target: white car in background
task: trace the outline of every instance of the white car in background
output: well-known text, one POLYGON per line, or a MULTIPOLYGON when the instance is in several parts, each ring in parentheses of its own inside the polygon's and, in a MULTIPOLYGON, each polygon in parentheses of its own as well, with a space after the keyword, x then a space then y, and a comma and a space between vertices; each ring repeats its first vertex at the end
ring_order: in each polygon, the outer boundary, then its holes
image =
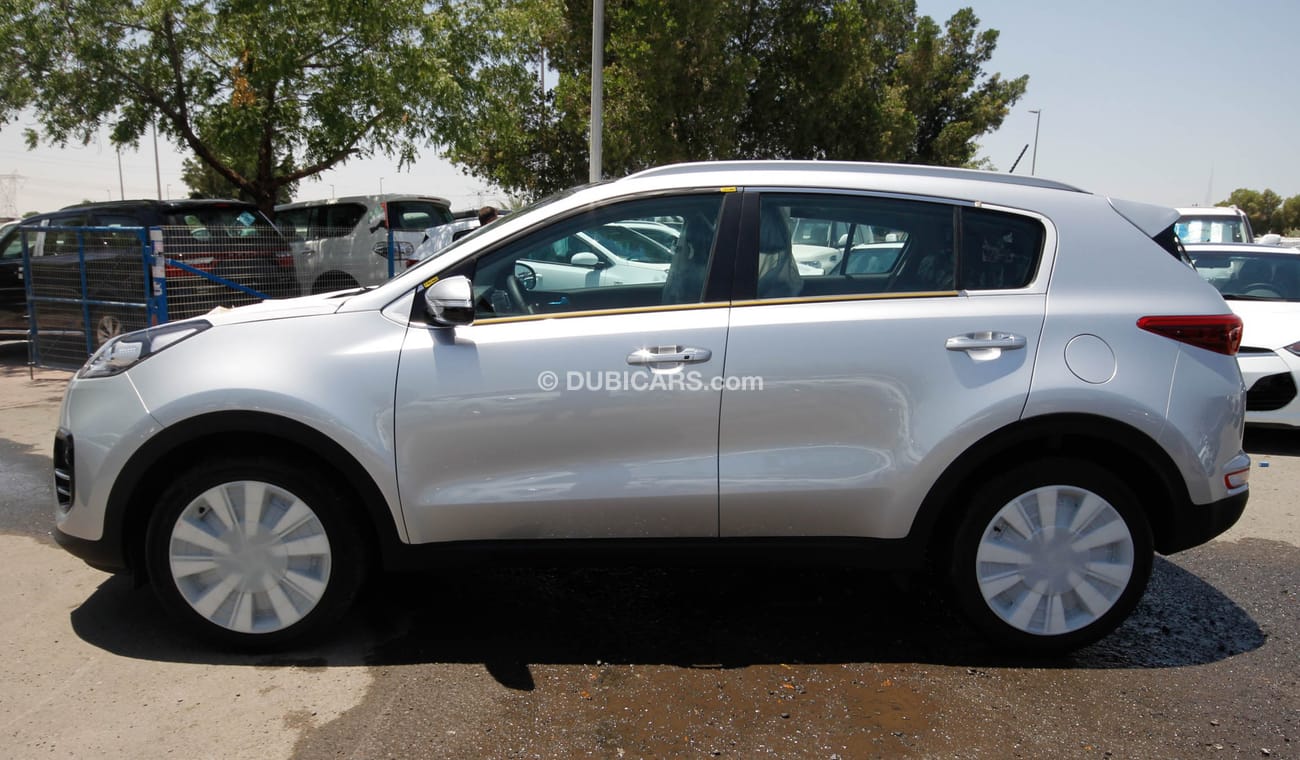
POLYGON ((412 265, 415 246, 424 238, 427 229, 453 222, 449 202, 440 197, 402 194, 352 196, 277 205, 275 209, 277 226, 293 241, 297 274, 304 293, 313 294, 379 284, 412 265))
POLYGON ((665 282, 674 253, 672 249, 628 227, 624 224, 601 225, 539 245, 520 259, 520 278, 527 289, 563 290, 578 288, 665 282))
POLYGON ((1252 424, 1300 427, 1300 401, 1297 397, 1297 386, 1300 382, 1300 250, 1288 247, 1245 243, 1217 243, 1213 244, 1189 244, 1185 247, 1198 273, 1219 290, 1231 308, 1243 321, 1243 336, 1237 358, 1247 389, 1246 423, 1252 424))
POLYGON ((1175 232, 1183 243, 1251 243, 1256 241, 1248 216, 1242 211, 1234 206, 1212 206, 1210 207, 1184 207, 1176 209, 1180 215, 1175 225, 1175 232))

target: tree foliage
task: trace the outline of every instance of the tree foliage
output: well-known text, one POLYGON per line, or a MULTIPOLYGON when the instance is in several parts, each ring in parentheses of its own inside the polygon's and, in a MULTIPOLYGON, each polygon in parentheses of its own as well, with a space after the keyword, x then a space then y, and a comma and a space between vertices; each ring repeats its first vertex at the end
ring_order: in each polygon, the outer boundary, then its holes
POLYGON ((1227 199, 1218 203, 1219 206, 1234 206, 1245 212, 1256 235, 1264 234, 1269 232, 1286 233, 1300 230, 1300 194, 1284 200, 1270 188, 1260 191, 1244 188, 1238 188, 1231 193, 1227 199))
MULTIPOLYGON (((997 31, 981 29, 971 9, 959 10, 943 26, 916 12, 914 0, 611 0, 606 3, 603 175, 616 176, 668 162, 733 158, 790 158, 864 160, 969 165, 976 155, 976 139, 998 127, 1025 90, 1027 76, 1009 80, 983 71, 997 44, 997 31)), ((586 181, 591 45, 591 3, 574 0, 456 0, 449 5, 463 34, 477 39, 478 75, 488 93, 462 114, 468 128, 451 145, 450 156, 476 174, 509 190, 536 195, 586 181), (543 54, 551 71, 544 93, 536 71, 543 54), (480 36, 483 17, 499 22, 493 33, 480 36)))
POLYGON ((258 0, 12 0, 12 10, 0 16, 0 53, 9 65, 0 81, 0 123, 14 120, 23 109, 31 109, 39 128, 27 130, 28 144, 89 142, 106 126, 115 145, 135 145, 152 124, 244 195, 268 209, 288 186, 350 159, 381 151, 408 163, 430 142, 453 136, 455 124, 444 120, 444 105, 463 97, 470 69, 438 13, 428 13, 420 0, 296 0, 287 3, 258 0))

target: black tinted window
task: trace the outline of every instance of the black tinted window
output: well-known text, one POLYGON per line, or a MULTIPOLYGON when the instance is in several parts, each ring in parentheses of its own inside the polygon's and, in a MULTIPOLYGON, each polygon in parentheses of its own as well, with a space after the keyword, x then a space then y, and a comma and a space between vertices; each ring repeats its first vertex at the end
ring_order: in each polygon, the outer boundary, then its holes
POLYGON ((968 290, 1021 288, 1028 284, 1036 271, 1043 245, 1044 231, 1042 224, 1032 218, 980 209, 966 209, 962 210, 962 246, 960 287, 968 290))

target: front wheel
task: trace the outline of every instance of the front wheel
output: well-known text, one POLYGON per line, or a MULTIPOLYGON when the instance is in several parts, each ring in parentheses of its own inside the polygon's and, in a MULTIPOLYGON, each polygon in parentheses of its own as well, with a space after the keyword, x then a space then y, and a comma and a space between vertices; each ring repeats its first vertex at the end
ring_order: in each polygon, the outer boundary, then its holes
POLYGON ((972 622, 1000 647, 1044 654, 1059 654, 1093 643, 1111 632, 1129 615, 1143 593, 1150 574, 1153 552, 1150 528, 1131 491, 1110 472, 1087 461, 1052 459, 1026 464, 991 481, 978 491, 956 537, 950 576, 959 603, 972 622))
POLYGON ((272 648, 305 637, 342 616, 360 588, 366 563, 366 548, 339 495, 319 473, 289 460, 268 461, 257 457, 233 457, 195 468, 183 474, 164 494, 149 525, 146 548, 149 570, 156 592, 166 609, 201 635, 222 644, 243 648, 272 648))

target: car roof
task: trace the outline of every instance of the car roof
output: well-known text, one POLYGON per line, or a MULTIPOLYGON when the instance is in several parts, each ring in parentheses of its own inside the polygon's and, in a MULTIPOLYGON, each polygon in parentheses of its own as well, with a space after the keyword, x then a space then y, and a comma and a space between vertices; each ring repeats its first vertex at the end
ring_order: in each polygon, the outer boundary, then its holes
POLYGON ((219 207, 235 206, 252 209, 256 209, 256 205, 250 202, 234 199, 176 199, 172 200, 136 199, 127 200, 80 203, 66 206, 53 213, 82 210, 104 211, 102 210, 152 208, 164 211, 208 206, 219 207))
POLYGON ((823 178, 814 184, 833 186, 839 182, 827 182, 828 177, 835 176, 842 182, 853 176, 880 178, 885 177, 943 179, 956 181, 992 183, 1044 188, 1081 193, 1086 191, 1068 184, 1034 176, 949 167, 939 167, 915 164, 899 164, 863 162, 764 160, 680 163, 649 169, 631 175, 624 180, 666 177, 682 179, 695 175, 710 175, 720 173, 766 174, 776 178, 782 177, 797 181, 801 175, 816 175, 823 178))
POLYGON ((1213 243, 1194 242, 1183 244, 1188 253, 1198 252, 1269 254, 1267 253, 1294 255, 1300 254, 1300 249, 1288 246, 1241 242, 1213 243))
POLYGON ((1212 216, 1235 217, 1243 215, 1241 210, 1232 206, 1208 206, 1204 207, 1180 207, 1176 208, 1180 215, 1187 216, 1212 216))
POLYGON ((274 207, 276 211, 344 203, 357 203, 370 204, 384 202, 415 200, 434 202, 450 209, 450 202, 446 199, 438 196, 414 194, 375 194, 371 195, 360 195, 344 196, 322 199, 299 201, 283 204, 278 204, 274 207))

